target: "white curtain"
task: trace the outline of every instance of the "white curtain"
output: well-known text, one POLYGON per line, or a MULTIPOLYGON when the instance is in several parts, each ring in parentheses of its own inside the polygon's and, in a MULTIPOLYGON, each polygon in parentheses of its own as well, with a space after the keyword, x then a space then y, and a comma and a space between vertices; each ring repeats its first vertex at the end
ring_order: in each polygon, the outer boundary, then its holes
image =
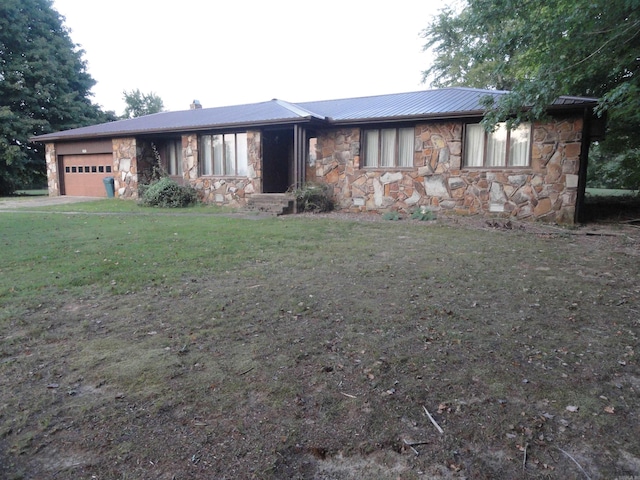
POLYGON ((237 152, 237 170, 236 174, 240 176, 248 176, 248 164, 247 141, 247 133, 240 133, 236 135, 237 145, 236 144, 237 152))
POLYGON ((235 134, 225 134, 224 137, 225 163, 224 175, 235 175, 235 134))
POLYGON ((168 165, 169 175, 177 176, 181 174, 181 141, 171 141, 168 146, 168 154, 169 158, 168 165))
POLYGON ((365 130, 365 156, 364 165, 367 167, 378 167, 379 149, 379 134, 378 130, 365 130))
POLYGON ((381 129, 381 149, 380 166, 388 167, 394 165, 395 150, 396 130, 394 129, 381 129))
POLYGON ((483 165, 484 147, 485 132, 481 124, 466 124, 465 147, 465 153, 464 164, 468 167, 480 167, 483 165))
POLYGON ((224 150, 223 139, 222 135, 212 135, 214 164, 213 173, 215 175, 224 175, 223 165, 224 157, 224 150))
POLYGON ((208 135, 202 137, 203 160, 202 171, 202 175, 209 176, 213 174, 212 141, 212 136, 208 135))
POLYGON ((412 128, 403 128, 398 130, 399 134, 398 149, 399 149, 398 158, 398 167, 413 167, 413 162, 415 130, 412 128))
POLYGON ((521 124, 515 129, 510 132, 510 143, 509 166, 513 166, 520 167, 529 165, 530 138, 531 136, 531 126, 527 123, 521 124))
POLYGON ((506 160, 507 138, 508 132, 505 123, 500 123, 495 131, 488 135, 487 146, 487 158, 485 164, 489 167, 505 166, 506 160))

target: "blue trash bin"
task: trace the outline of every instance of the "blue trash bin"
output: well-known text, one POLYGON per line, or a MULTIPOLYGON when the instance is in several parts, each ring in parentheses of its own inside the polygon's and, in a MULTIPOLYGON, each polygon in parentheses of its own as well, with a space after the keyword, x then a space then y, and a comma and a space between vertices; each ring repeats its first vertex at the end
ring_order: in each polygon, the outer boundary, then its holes
POLYGON ((114 178, 112 177, 105 177, 103 180, 108 198, 114 198, 115 194, 114 182, 114 178))

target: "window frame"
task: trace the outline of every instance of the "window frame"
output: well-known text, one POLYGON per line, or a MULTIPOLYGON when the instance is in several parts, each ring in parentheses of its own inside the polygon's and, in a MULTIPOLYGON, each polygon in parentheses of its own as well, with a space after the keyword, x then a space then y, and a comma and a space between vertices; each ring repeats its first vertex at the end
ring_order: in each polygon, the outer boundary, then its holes
POLYGON ((463 168, 478 169, 520 169, 531 168, 533 136, 533 124, 529 122, 523 122, 514 129, 508 129, 505 122, 499 122, 496 129, 492 132, 487 132, 479 122, 475 123, 466 123, 464 126, 464 131, 463 135, 464 141, 462 160, 463 164, 463 168), (526 154, 524 165, 516 165, 510 164, 513 147, 511 143, 512 133, 516 131, 523 126, 527 126, 528 130, 526 154), (468 161, 469 155, 469 143, 468 132, 470 126, 478 126, 480 125, 484 134, 482 138, 482 150, 481 159, 482 161, 480 165, 470 165, 468 161), (500 165, 489 165, 489 146, 491 137, 497 134, 502 129, 506 130, 505 149, 503 161, 500 165))
POLYGON ((248 147, 248 136, 246 131, 240 132, 223 132, 200 135, 199 140, 199 172, 201 176, 212 177, 248 177, 249 156, 248 147), (215 137, 221 138, 221 143, 217 144, 214 141, 215 137), (227 158, 231 150, 233 153, 233 159, 227 158), (231 141, 231 136, 233 136, 233 141, 231 141))
POLYGON ((392 169, 396 170, 405 169, 410 169, 415 167, 415 145, 416 131, 415 126, 381 126, 377 128, 362 128, 362 142, 363 147, 362 164, 363 168, 368 169, 392 169), (409 165, 400 165, 401 131, 411 131, 411 145, 409 149, 409 165), (384 137, 383 132, 394 130, 393 161, 389 164, 385 165, 383 147, 384 149, 384 137), (368 158, 370 154, 367 139, 367 132, 376 132, 377 138, 376 157, 376 165, 368 164, 368 158))

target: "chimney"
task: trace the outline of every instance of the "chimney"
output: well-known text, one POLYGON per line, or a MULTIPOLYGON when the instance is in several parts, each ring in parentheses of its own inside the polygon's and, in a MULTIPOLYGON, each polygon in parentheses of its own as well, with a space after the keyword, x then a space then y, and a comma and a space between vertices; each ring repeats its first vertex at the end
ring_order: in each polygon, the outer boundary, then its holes
POLYGON ((190 109, 193 110, 197 109, 201 109, 202 107, 201 102, 200 104, 199 100, 193 100, 193 101, 190 105, 190 109))

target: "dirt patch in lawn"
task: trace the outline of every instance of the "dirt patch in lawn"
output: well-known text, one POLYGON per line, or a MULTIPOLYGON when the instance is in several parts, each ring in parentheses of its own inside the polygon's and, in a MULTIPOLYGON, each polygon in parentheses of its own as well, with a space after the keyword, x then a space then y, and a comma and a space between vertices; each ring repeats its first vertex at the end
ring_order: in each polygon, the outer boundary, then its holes
POLYGON ((359 249, 344 250, 338 241, 329 256, 314 249, 246 265, 238 270, 184 279, 179 285, 151 286, 143 291, 118 296, 94 291, 59 296, 9 323, 1 331, 0 475, 4 478, 107 479, 395 479, 632 478, 640 475, 640 370, 637 359, 640 318, 640 237, 633 228, 610 227, 567 230, 481 221, 472 225, 456 221, 396 230, 368 228, 359 249))

